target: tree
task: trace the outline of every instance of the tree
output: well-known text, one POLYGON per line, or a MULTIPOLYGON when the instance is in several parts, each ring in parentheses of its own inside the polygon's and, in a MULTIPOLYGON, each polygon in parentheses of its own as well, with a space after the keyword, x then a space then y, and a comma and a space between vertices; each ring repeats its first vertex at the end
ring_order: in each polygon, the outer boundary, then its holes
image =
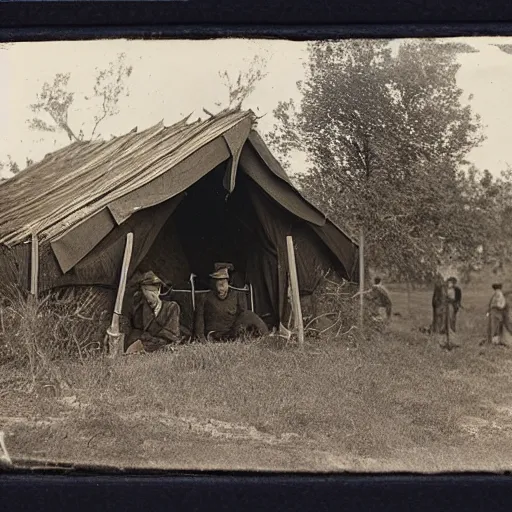
POLYGON ((457 53, 469 49, 428 41, 403 42, 395 51, 387 41, 348 40, 339 42, 314 42, 309 44, 309 61, 304 82, 298 84, 302 98, 298 106, 293 101, 281 102, 274 113, 278 123, 269 138, 270 144, 286 158, 293 149, 307 148, 310 171, 297 178, 305 194, 342 225, 351 227, 354 234, 362 228, 365 233, 367 259, 372 265, 387 269, 397 277, 423 279, 434 273, 443 257, 455 253, 462 256, 481 242, 467 197, 463 196, 460 183, 464 176, 460 171, 465 155, 482 140, 479 120, 462 101, 462 92, 456 85, 457 53))
MULTIPOLYGON (((78 141, 86 138, 83 130, 78 131, 69 125, 69 114, 75 99, 75 93, 69 91, 70 72, 66 74, 60 73, 54 76, 53 83, 46 82, 37 96, 37 102, 31 105, 31 109, 37 116, 28 121, 30 128, 40 131, 47 132, 65 131, 70 141, 78 141)), ((132 74, 132 66, 126 65, 126 54, 119 54, 116 60, 110 63, 106 69, 98 70, 92 96, 83 97, 88 101, 96 105, 97 112, 94 116, 88 139, 93 139, 97 134, 98 128, 102 121, 119 113, 119 102, 120 98, 129 94, 126 84, 126 80, 132 74)))
POLYGON ((488 170, 480 171, 472 165, 466 176, 465 195, 469 197, 473 208, 473 214, 482 216, 483 220, 480 224, 480 229, 485 235, 480 249, 469 264, 484 265, 492 265, 494 273, 503 271, 506 264, 512 262, 512 252, 510 248, 510 239, 512 239, 512 169, 509 165, 498 177, 494 177, 488 170))
POLYGON ((225 106, 226 109, 233 109, 237 110, 241 108, 246 99, 253 93, 257 84, 268 75, 264 71, 266 64, 266 60, 260 56, 256 55, 251 62, 247 71, 240 71, 235 81, 227 71, 220 72, 219 76, 228 93, 227 102, 220 102, 216 103, 217 108, 225 106))
MULTIPOLYGON (((17 174, 21 170, 18 164, 12 159, 11 155, 7 155, 7 161, 3 162, 0 162, 0 171, 2 171, 6 170, 8 174, 13 175, 17 174)), ((0 183, 5 180, 8 179, 8 176, 0 176, 0 183)))

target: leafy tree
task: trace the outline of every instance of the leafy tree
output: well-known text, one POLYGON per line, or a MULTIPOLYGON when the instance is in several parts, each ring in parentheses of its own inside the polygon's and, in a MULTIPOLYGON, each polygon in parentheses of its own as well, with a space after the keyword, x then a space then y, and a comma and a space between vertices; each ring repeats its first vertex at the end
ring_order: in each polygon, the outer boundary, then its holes
MULTIPOLYGON (((75 93, 69 91, 70 72, 66 74, 60 73, 54 76, 53 82, 44 84, 41 91, 37 96, 37 102, 31 105, 31 110, 37 115, 32 119, 28 121, 30 127, 35 130, 46 132, 65 131, 70 141, 77 141, 85 139, 83 129, 77 132, 76 128, 71 127, 69 121, 69 114, 75 99, 75 93)), ((88 139, 93 139, 97 134, 98 128, 102 121, 119 113, 119 101, 121 97, 128 95, 126 80, 132 74, 132 66, 127 66, 125 54, 119 54, 116 60, 110 63, 106 69, 98 70, 92 96, 85 96, 85 99, 97 105, 97 112, 94 116, 88 139)))
POLYGON ((281 102, 274 113, 278 123, 269 138, 272 146, 286 158, 293 150, 306 147, 310 164, 309 172, 297 178, 303 191, 336 221, 352 228, 354 235, 360 228, 365 232, 366 253, 369 263, 406 279, 423 279, 434 273, 442 258, 452 254, 465 255, 481 242, 468 197, 464 196, 460 185, 465 176, 459 170, 466 154, 482 140, 479 120, 462 101, 462 92, 456 85, 457 53, 470 49, 427 41, 403 42, 396 51, 387 41, 348 40, 339 42, 314 42, 309 45, 309 59, 305 81, 298 84, 302 99, 297 106, 293 101, 281 102))
POLYGON ((468 262, 473 268, 491 264, 494 272, 503 271, 506 264, 512 263, 512 252, 510 248, 510 239, 512 239, 512 168, 508 167, 499 177, 494 177, 488 170, 480 171, 472 165, 467 174, 464 194, 469 197, 473 208, 473 215, 478 215, 483 219, 480 225, 481 232, 485 235, 479 251, 468 262))

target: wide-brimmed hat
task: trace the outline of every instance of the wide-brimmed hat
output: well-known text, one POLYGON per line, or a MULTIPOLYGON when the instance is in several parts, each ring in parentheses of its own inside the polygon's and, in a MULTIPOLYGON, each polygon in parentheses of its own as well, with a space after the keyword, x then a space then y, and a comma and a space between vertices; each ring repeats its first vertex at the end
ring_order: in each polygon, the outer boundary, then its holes
POLYGON ((215 280, 229 279, 229 273, 228 268, 224 267, 221 267, 211 274, 210 275, 211 278, 215 280))
POLYGON ((457 284, 457 278, 456 278, 452 276, 453 277, 449 277, 447 280, 447 282, 454 282, 452 283, 457 284))
POLYGON ((164 284, 162 280, 152 271, 148 271, 142 275, 139 281, 139 285, 142 286, 157 286, 162 285, 164 284))
POLYGON ((495 290, 502 289, 502 283, 493 283, 492 286, 493 289, 495 290))
POLYGON ((223 269, 227 269, 229 273, 234 271, 234 266, 232 263, 224 262, 217 262, 215 263, 214 264, 214 272, 216 272, 219 270, 223 269))

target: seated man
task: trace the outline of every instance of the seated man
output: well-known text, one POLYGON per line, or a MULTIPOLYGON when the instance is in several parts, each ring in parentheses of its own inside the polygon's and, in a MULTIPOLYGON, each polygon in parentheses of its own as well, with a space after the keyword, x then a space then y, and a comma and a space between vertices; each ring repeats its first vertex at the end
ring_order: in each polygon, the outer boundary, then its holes
POLYGON ((139 352, 153 352, 171 345, 180 343, 180 306, 175 302, 162 301, 160 297, 162 282, 153 272, 149 271, 144 274, 138 284, 140 289, 135 293, 131 317, 132 330, 127 338, 127 354, 139 352))
POLYGON ((245 331, 252 331, 260 335, 268 334, 268 328, 261 318, 247 308, 241 299, 240 294, 229 288, 229 274, 228 267, 222 266, 209 276, 213 279, 211 289, 197 305, 195 317, 195 336, 203 342, 207 337, 217 341, 224 341, 236 339, 245 331))

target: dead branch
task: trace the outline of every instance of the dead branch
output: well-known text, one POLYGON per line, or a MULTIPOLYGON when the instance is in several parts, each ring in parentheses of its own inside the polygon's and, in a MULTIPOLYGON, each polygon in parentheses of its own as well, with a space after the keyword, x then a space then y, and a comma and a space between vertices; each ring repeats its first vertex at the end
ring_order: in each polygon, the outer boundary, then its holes
MULTIPOLYGON (((331 312, 327 313, 325 313, 314 318, 310 321, 308 323, 305 327, 305 329, 308 329, 311 324, 317 320, 321 318, 333 315, 337 315, 337 313, 331 312)), ((339 318, 339 313, 338 316, 339 318)))

